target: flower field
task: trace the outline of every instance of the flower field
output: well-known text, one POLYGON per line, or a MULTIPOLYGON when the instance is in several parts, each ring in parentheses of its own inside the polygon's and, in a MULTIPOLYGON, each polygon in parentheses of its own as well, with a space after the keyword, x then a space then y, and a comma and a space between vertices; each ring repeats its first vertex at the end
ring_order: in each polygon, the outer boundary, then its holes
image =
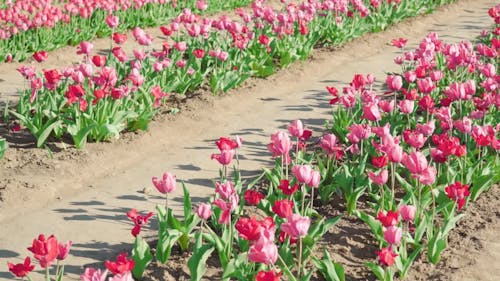
MULTIPOLYGON (((123 194, 110 203, 102 191, 66 192, 56 199, 68 202, 48 208, 64 215, 64 221, 89 221, 87 233, 105 231, 100 221, 115 222, 121 236, 112 239, 126 244, 108 251, 105 240, 97 240, 95 250, 108 252, 102 262, 81 267, 64 266, 74 255, 81 256, 85 245, 64 234, 60 240, 55 227, 44 225, 27 250, 13 255, 20 262, 8 261, 7 267, 12 277, 54 280, 73 278, 84 280, 421 280, 430 278, 428 269, 448 263, 456 253, 461 231, 467 231, 469 217, 494 224, 486 213, 498 200, 497 186, 500 181, 498 64, 500 5, 489 5, 486 11, 491 22, 486 29, 466 40, 451 42, 432 31, 421 39, 393 36, 386 43, 392 57, 380 59, 388 69, 370 73, 370 68, 321 80, 321 88, 297 105, 287 104, 285 96, 310 91, 309 85, 297 90, 292 82, 276 98, 260 98, 260 113, 238 109, 234 102, 246 102, 232 90, 222 98, 212 97, 251 81, 268 80, 268 86, 279 81, 281 73, 296 60, 306 60, 315 49, 338 47, 368 32, 381 31, 407 17, 434 10, 436 1, 391 1, 310 1, 282 4, 284 9, 268 7, 264 1, 254 1, 248 9, 237 9, 237 21, 226 17, 204 18, 185 9, 160 29, 166 38, 160 51, 150 47, 153 39, 144 29, 134 28, 133 58, 122 49, 128 36, 117 33, 110 37, 110 50, 94 53, 92 42, 82 41, 77 48, 82 64, 37 72, 33 66, 19 67, 28 87, 20 93, 18 107, 5 110, 4 119, 15 119, 10 134, 32 134, 33 150, 43 148, 61 164, 57 143, 62 141, 79 157, 86 158, 85 149, 115 150, 115 143, 91 144, 127 136, 126 131, 151 130, 150 155, 144 163, 137 162, 143 152, 126 149, 131 164, 120 164, 123 158, 115 157, 116 166, 127 167, 118 178, 112 168, 104 168, 109 185, 126 184, 147 183, 140 196, 123 194), (215 123, 196 132, 208 137, 201 146, 190 140, 191 130, 174 126, 166 140, 156 139, 154 118, 177 111, 175 99, 194 99, 201 88, 207 95, 201 106, 214 102, 218 113, 193 113, 191 125, 215 123), (191 150, 190 160, 176 163, 205 163, 206 167, 191 164, 172 166, 178 151, 164 145, 172 140, 182 143, 183 150, 191 150), (255 122, 241 130, 240 124, 220 116, 247 113, 255 122), (266 108, 284 98, 277 112, 266 115, 266 108), (280 118, 260 129, 259 118, 280 118), (139 180, 135 169, 144 167, 139 180), (248 168, 249 159, 260 159, 248 168), (154 158, 155 152, 168 158, 154 158)), ((0 143, 0 152, 9 167, 16 167, 11 155, 22 148, 10 138, 0 143)), ((76 174, 91 171, 86 166, 59 179, 71 188, 76 174)), ((443 281, 456 279, 444 269, 443 281)), ((108 18, 107 24, 111 29, 116 18, 108 18)), ((43 61, 47 53, 41 53, 37 60, 43 61)), ((26 168, 17 168, 21 177, 26 168)))

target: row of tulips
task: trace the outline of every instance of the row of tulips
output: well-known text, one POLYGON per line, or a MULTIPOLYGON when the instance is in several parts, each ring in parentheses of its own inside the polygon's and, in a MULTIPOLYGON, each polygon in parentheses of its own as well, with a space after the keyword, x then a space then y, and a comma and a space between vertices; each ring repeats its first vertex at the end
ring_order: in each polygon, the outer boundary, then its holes
MULTIPOLYGON (((171 93, 184 94, 205 85, 209 86, 214 93, 224 92, 237 86, 251 76, 265 77, 299 59, 306 59, 316 45, 337 45, 366 32, 379 30, 406 17, 414 16, 446 1, 413 0, 389 1, 370 1, 370 5, 365 5, 363 1, 319 0, 306 1, 296 4, 286 4, 282 10, 275 10, 260 0, 256 0, 252 5, 252 13, 241 9, 236 10, 242 20, 232 20, 224 15, 216 19, 202 18, 186 9, 169 24, 159 28, 168 39, 162 42, 161 49, 151 49, 152 37, 140 28, 135 28, 133 34, 138 46, 133 52, 133 59, 119 46, 127 40, 126 34, 113 33, 111 41, 112 48, 107 56, 93 54, 92 43, 82 42, 76 52, 82 55, 82 63, 76 66, 45 70, 39 75, 33 67, 25 66, 18 69, 31 87, 23 92, 16 111, 11 113, 37 138, 37 146, 43 146, 49 136, 59 138, 69 134, 78 149, 88 141, 101 141, 116 137, 124 130, 145 130, 153 116, 171 93)), ((111 27, 116 22, 108 22, 111 27)))
MULTIPOLYGON (((379 280, 403 279, 425 247, 429 263, 437 263, 447 244, 447 236, 464 214, 464 209, 481 194, 500 181, 499 137, 500 103, 498 64, 500 29, 499 24, 490 32, 484 32, 475 44, 466 41, 456 44, 445 44, 433 32, 423 39, 416 50, 404 50, 405 40, 401 38, 393 41, 393 45, 401 49, 401 55, 394 60, 403 67, 401 72, 387 75, 385 82, 387 91, 380 95, 372 87, 376 78, 372 75, 355 75, 350 84, 342 89, 342 95, 335 87, 326 87, 333 98, 330 102, 334 107, 333 120, 326 126, 330 131, 316 141, 300 120, 292 121, 287 130, 273 133, 267 148, 276 160, 274 169, 264 169, 263 175, 248 183, 243 181, 240 174, 238 151, 244 143, 242 139, 221 137, 216 143, 218 151, 210 157, 222 165, 213 197, 193 208, 188 190, 184 185, 183 217, 176 217, 168 206, 168 194, 176 190, 176 177, 166 171, 161 178, 153 177, 152 182, 158 191, 166 195, 166 204, 157 206, 158 238, 154 257, 149 245, 141 236, 141 231, 154 213, 140 214, 134 209, 126 214, 133 224, 131 234, 136 238, 130 259, 125 252, 119 255, 116 262, 106 261, 106 271, 87 267, 81 280, 104 280, 110 271, 113 275, 112 280, 140 279, 153 258, 164 264, 169 258, 175 244, 183 251, 192 251, 188 264, 191 280, 201 280, 206 270, 206 260, 215 255, 221 266, 219 280, 310 280, 315 273, 323 275, 326 280, 344 280, 344 268, 326 252, 319 258, 315 249, 322 236, 330 230, 341 217, 325 217, 318 210, 319 204, 339 205, 333 199, 333 194, 342 194, 345 199, 345 215, 363 220, 372 231, 380 249, 366 265, 379 280), (373 211, 358 210, 357 203, 360 199, 366 201, 373 211)), ((59 246, 54 237, 40 236, 29 249, 47 272, 59 255, 68 251, 71 243, 59 246)), ((9 268, 17 277, 25 277, 34 269, 28 257, 23 264, 9 264, 9 268)), ((498 23, 499 5, 489 11, 498 23)))
POLYGON ((35 52, 53 50, 68 45, 76 45, 83 41, 91 40, 97 36, 102 37, 110 36, 115 31, 122 32, 135 27, 145 27, 158 26, 167 22, 184 9, 190 9, 199 13, 215 12, 244 6, 249 4, 251 0, 213 0, 209 1, 203 0, 190 0, 186 1, 170 0, 138 0, 106 1, 100 0, 84 1, 78 0, 60 1, 38 0, 25 0, 13 2, 9 1, 0 6, 0 61, 23 61, 35 52), (107 26, 105 22, 109 16, 116 16, 122 20, 122 24, 114 29, 107 26))

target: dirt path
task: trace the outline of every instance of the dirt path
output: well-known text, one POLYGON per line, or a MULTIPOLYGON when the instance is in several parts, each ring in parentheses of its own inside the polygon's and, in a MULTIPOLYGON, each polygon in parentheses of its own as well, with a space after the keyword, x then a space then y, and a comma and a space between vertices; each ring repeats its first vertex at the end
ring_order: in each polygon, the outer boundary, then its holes
MULTIPOLYGON (((253 172, 271 160, 266 148, 270 135, 278 128, 282 129, 289 121, 299 118, 319 135, 325 121, 329 119, 330 108, 328 104, 329 96, 324 89, 328 85, 340 86, 351 79, 354 73, 372 73, 382 81, 385 71, 398 71, 391 62, 397 51, 388 45, 391 39, 399 37, 410 38, 409 45, 412 49, 429 31, 435 31, 447 42, 473 38, 491 24, 486 10, 498 2, 491 0, 465 0, 427 16, 401 24, 385 32, 364 37, 335 52, 317 52, 307 63, 300 63, 265 80, 253 80, 244 88, 224 97, 199 96, 190 101, 181 115, 154 122, 148 132, 140 135, 130 134, 112 144, 90 144, 82 152, 60 146, 51 160, 45 150, 21 147, 29 145, 19 141, 19 148, 10 149, 0 164, 0 187, 4 201, 0 204, 0 221, 2 228, 0 239, 0 280, 11 278, 5 270, 5 261, 18 261, 28 254, 26 248, 33 238, 40 233, 54 234, 61 240, 74 240, 73 246, 66 270, 73 277, 82 272, 81 265, 112 258, 118 251, 131 249, 130 225, 124 214, 131 208, 153 211, 155 204, 164 202, 151 187, 150 178, 167 170, 175 173, 178 179, 185 181, 195 201, 202 200, 213 192, 212 179, 218 176, 218 165, 210 159, 210 154, 218 152, 213 142, 218 136, 241 135, 244 141, 241 164, 242 169, 253 172)), ((487 277, 472 277, 468 280, 489 280, 500 275, 500 269, 493 267, 500 258, 500 252, 485 244, 487 249, 478 261, 485 259, 483 266, 468 266, 463 269, 469 273, 487 274, 487 277)), ((180 207, 179 189, 173 204, 180 207)), ((494 241, 491 237, 477 236, 485 242, 494 241)), ((498 220, 494 220, 495 224, 498 230, 498 220)))

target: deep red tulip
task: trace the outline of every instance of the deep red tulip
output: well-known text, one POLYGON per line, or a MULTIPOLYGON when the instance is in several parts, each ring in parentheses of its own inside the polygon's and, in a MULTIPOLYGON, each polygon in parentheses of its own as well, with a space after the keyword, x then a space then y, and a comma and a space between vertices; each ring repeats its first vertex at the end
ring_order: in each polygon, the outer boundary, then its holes
POLYGON ((31 262, 30 257, 26 257, 23 263, 13 264, 9 262, 7 264, 10 272, 16 276, 22 278, 27 276, 30 272, 34 270, 35 266, 31 264, 31 262))

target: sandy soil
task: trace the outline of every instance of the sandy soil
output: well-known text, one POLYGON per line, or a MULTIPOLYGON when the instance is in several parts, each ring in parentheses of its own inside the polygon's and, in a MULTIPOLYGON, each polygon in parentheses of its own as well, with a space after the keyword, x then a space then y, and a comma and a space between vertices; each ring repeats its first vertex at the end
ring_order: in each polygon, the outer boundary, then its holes
MULTIPOLYGON (((148 132, 127 134, 114 143, 89 144, 82 152, 62 143, 50 143, 51 151, 34 148, 30 137, 23 133, 7 134, 11 147, 0 164, 0 220, 3 234, 0 238, 0 265, 8 261, 18 261, 28 254, 26 247, 38 233, 53 233, 61 240, 74 240, 72 254, 67 263, 66 271, 74 277, 82 271, 81 266, 113 257, 118 251, 131 249, 130 225, 124 213, 131 208, 152 211, 155 204, 164 202, 151 187, 150 178, 167 170, 175 173, 179 179, 185 181, 195 201, 201 201, 213 192, 212 181, 218 174, 218 165, 210 159, 210 154, 217 152, 213 141, 220 136, 239 134, 244 138, 241 165, 250 177, 262 166, 270 163, 270 156, 266 149, 270 134, 278 128, 284 128, 289 121, 299 118, 319 136, 331 110, 328 104, 329 96, 324 89, 328 85, 338 86, 350 80, 355 73, 372 73, 381 79, 386 71, 398 71, 397 67, 390 62, 397 53, 394 47, 387 46, 391 39, 399 37, 410 38, 409 46, 413 48, 421 38, 431 31, 438 32, 445 41, 457 41, 473 38, 491 24, 486 10, 498 2, 491 0, 465 0, 440 10, 434 14, 400 24, 384 32, 363 37, 336 51, 320 50, 307 62, 296 64, 265 80, 250 80, 243 88, 220 97, 200 93, 192 96, 181 108, 181 114, 175 116, 169 115, 157 118, 148 132)), ((450 260, 451 267, 436 268, 437 272, 450 280, 495 280, 500 274, 497 261, 500 257, 499 245, 495 239, 499 229, 498 218, 498 194, 479 217, 492 219, 485 228, 478 228, 473 224, 462 228, 472 240, 480 242, 480 247, 457 248, 450 260)), ((22 86, 22 81, 2 64, 0 68, 0 87, 4 97, 22 86)), ((54 66, 72 61, 73 50, 64 49, 51 54, 48 63, 54 66)), ((433 272, 428 265, 423 265, 414 278, 421 279, 433 272)), ((11 278, 3 265, 0 269, 0 280, 11 278)), ((179 190, 173 200, 174 206, 180 206, 179 190)))

